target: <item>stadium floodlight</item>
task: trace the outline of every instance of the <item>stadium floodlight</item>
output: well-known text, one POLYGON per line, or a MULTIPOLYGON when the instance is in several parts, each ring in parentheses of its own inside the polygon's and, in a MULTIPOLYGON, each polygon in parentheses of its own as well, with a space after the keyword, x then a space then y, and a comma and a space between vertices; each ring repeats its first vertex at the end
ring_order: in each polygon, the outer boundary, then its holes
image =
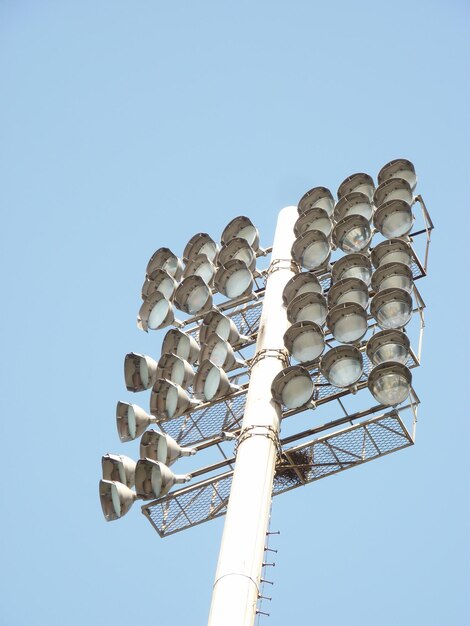
POLYGON ((112 521, 123 517, 130 509, 133 503, 138 497, 136 493, 125 485, 116 481, 100 480, 99 487, 99 492, 102 509, 106 521, 112 521))
POLYGON ((351 303, 358 303, 362 308, 366 309, 369 302, 369 291, 366 283, 358 278, 344 278, 333 285, 328 292, 328 305, 330 309, 340 304, 351 303))
POLYGON ((128 391, 135 392, 147 390, 152 387, 157 377, 157 362, 152 358, 148 356, 135 353, 129 353, 125 355, 124 364, 124 374, 126 387, 128 391))
POLYGON ((411 293, 413 286, 413 277, 412 272, 409 266, 402 263, 389 263, 384 265, 380 265, 375 271, 372 276, 371 285, 373 291, 376 292, 382 291, 389 288, 399 288, 411 293))
POLYGON ((310 270, 318 269, 327 264, 331 254, 331 247, 328 238, 323 232, 316 230, 308 230, 295 240, 291 250, 292 257, 297 264, 305 269, 310 270))
POLYGON ((201 277, 207 285, 211 285, 216 271, 216 268, 213 262, 204 254, 199 254, 189 260, 183 273, 183 280, 193 275, 201 277))
POLYGON ((392 200, 401 200, 410 205, 413 203, 413 193, 409 184, 405 179, 396 178, 392 178, 379 185, 374 194, 374 203, 377 208, 379 208, 385 203, 392 200))
POLYGON ((376 211, 374 217, 374 226, 382 235, 388 239, 403 237, 411 231, 414 221, 414 216, 411 207, 406 201, 395 199, 383 203, 376 211))
POLYGON ((413 307, 411 295, 405 290, 397 288, 391 288, 379 292, 371 299, 370 310, 371 314, 382 329, 396 329, 404 327, 410 320, 412 316, 412 309, 413 307))
POLYGON ((308 271, 298 273, 291 278, 287 283, 283 291, 283 300, 285 307, 297 296, 306 293, 313 292, 323 294, 323 288, 318 278, 313 272, 308 271))
POLYGON ((295 409, 306 406, 312 399, 315 389, 308 370, 301 366, 296 365, 285 368, 277 374, 272 383, 271 390, 274 399, 288 409, 295 409))
POLYGON ((298 213, 301 215, 311 208, 321 208, 325 210, 329 216, 331 216, 334 208, 334 199, 330 190, 325 187, 314 187, 303 195, 298 204, 298 213))
POLYGON ((302 321, 311 321, 321 326, 325 323, 328 311, 327 303, 326 299, 321 293, 310 292, 299 295, 291 301, 287 308, 287 319, 293 324, 302 321))
POLYGON ((191 475, 175 475, 167 466, 162 463, 147 458, 137 460, 135 475, 135 485, 137 496, 145 500, 156 498, 167 494, 175 484, 181 484, 187 482, 191 479, 191 475))
POLYGON ((209 359, 201 362, 193 384, 194 396, 202 400, 211 401, 221 398, 239 390, 240 387, 231 383, 227 375, 223 369, 213 363, 209 359))
POLYGON ((380 171, 378 175, 378 179, 379 185, 388 180, 394 178, 400 178, 406 180, 413 191, 415 189, 417 182, 417 178, 414 166, 409 160, 400 158, 391 161, 384 166, 380 171))
POLYGON ((171 465, 182 456, 190 456, 196 453, 196 448, 181 447, 170 435, 151 429, 143 434, 140 444, 140 457, 149 459, 160 462, 167 466, 171 465))
POLYGON ((190 335, 179 329, 171 329, 166 334, 163 340, 161 350, 162 353, 173 353, 192 364, 194 364, 198 359, 200 348, 196 340, 190 335))
POLYGON ((201 362, 209 359, 213 364, 217 365, 227 372, 247 365, 245 361, 236 358, 233 348, 226 340, 222 339, 216 334, 214 333, 207 338, 201 348, 200 358, 201 362))
POLYGON ((216 262, 218 266, 224 265, 233 259, 239 259, 245 263, 252 273, 256 268, 256 255, 253 249, 246 239, 239 237, 235 237, 222 246, 217 256, 216 262))
POLYGON ((372 369, 369 375, 368 383, 368 387, 374 398, 379 402, 387 406, 394 406, 402 403, 408 397, 411 387, 412 376, 410 370, 401 363, 388 361, 378 365, 372 369))
POLYGON ((404 332, 396 329, 391 329, 378 332, 371 337, 367 343, 366 349, 366 353, 369 359, 374 366, 389 361, 397 362, 406 365, 410 356, 410 340, 404 332))
POLYGON ((138 327, 146 332, 149 330, 158 330, 172 324, 178 325, 182 323, 175 318, 173 307, 171 302, 165 298, 161 292, 155 290, 143 303, 139 311, 137 322, 138 327))
POLYGON ((168 248, 162 247, 157 250, 152 256, 147 264, 146 273, 150 277, 156 269, 162 269, 172 276, 176 281, 180 281, 183 271, 183 265, 181 260, 168 248))
POLYGON ((309 321, 301 321, 291 325, 284 335, 284 344, 291 356, 299 362, 307 362, 315 360, 323 353, 325 346, 324 334, 322 328, 316 323, 309 321))
POLYGON ((341 345, 331 349, 322 356, 320 363, 320 371, 325 378, 334 386, 341 388, 348 388, 353 386, 358 382, 362 375, 363 371, 363 365, 361 352, 355 347, 351 345, 341 345))
POLYGON ((197 400, 192 398, 181 386, 166 379, 157 379, 152 389, 150 397, 150 412, 157 418, 157 422, 164 421, 178 417, 183 414, 196 408, 201 403, 197 400))
POLYGON ((216 242, 206 233, 197 233, 189 240, 184 249, 183 255, 183 259, 186 264, 191 260, 200 254, 205 254, 210 261, 214 262, 219 248, 216 242))
POLYGON ((197 315, 206 312, 212 308, 212 292, 210 288, 201 276, 195 275, 190 275, 182 281, 175 292, 174 299, 175 306, 179 309, 191 315, 197 315))
POLYGON ((144 432, 150 424, 156 422, 156 418, 152 415, 148 415, 142 408, 137 405, 119 401, 116 408, 116 423, 119 436, 121 442, 126 442, 134 440, 144 432))
POLYGON ((371 258, 373 265, 377 268, 382 265, 390 263, 402 263, 406 265, 411 266, 413 262, 413 254, 409 243, 400 239, 391 239, 382 242, 373 248, 371 254, 371 258))
POLYGON ((134 485, 134 478, 136 462, 132 459, 123 455, 107 454, 102 456, 102 475, 104 480, 113 481, 117 481, 125 485, 130 488, 134 485))
POLYGON ((341 183, 337 191, 338 200, 354 192, 359 192, 364 194, 372 201, 375 189, 374 182, 370 175, 363 173, 357 173, 349 176, 341 183))
POLYGON ((334 338, 339 342, 346 344, 355 343, 361 340, 366 333, 368 328, 367 319, 367 312, 361 305, 354 302, 347 302, 349 303, 339 304, 330 309, 327 318, 326 323, 334 338))
POLYGON ((300 215, 294 226, 294 232, 297 237, 310 230, 317 230, 323 232, 327 238, 330 236, 333 226, 332 221, 326 210, 319 207, 313 207, 315 208, 309 209, 300 215))
POLYGON ((229 222, 223 231, 221 237, 221 241, 222 245, 226 244, 232 239, 240 237, 246 239, 247 241, 256 253, 259 249, 259 234, 257 229, 249 218, 245 216, 238 216, 229 222))
POLYGON ((195 374, 193 369, 187 360, 185 360, 173 353, 163 353, 159 359, 154 382, 159 378, 167 379, 185 389, 191 385, 195 374))
POLYGON ((152 272, 152 275, 146 277, 141 290, 141 295, 144 300, 156 291, 160 291, 167 300, 171 300, 178 284, 174 278, 163 269, 157 269, 152 272))
POLYGON ((373 215, 373 207, 369 198, 366 194, 359 192, 352 192, 342 197, 335 206, 334 213, 334 219, 336 223, 351 215, 361 215, 370 222, 373 215))
POLYGON ((373 234, 369 221, 361 215, 350 215, 336 224, 333 230, 332 237, 335 246, 340 248, 344 252, 349 253, 362 251, 368 247, 371 241, 373 234))
POLYGON ((249 295, 253 290, 253 275, 249 268, 242 260, 235 258, 220 266, 215 274, 214 283, 217 290, 228 298, 233 299, 249 295))
POLYGON ((208 313, 204 316, 199 332, 199 340, 201 344, 207 341, 210 336, 214 334, 233 345, 244 342, 248 342, 250 338, 240 334, 234 321, 229 317, 219 311, 213 310, 208 313))
POLYGON ((357 278, 363 281, 367 285, 369 285, 371 280, 372 270, 371 262, 369 256, 362 253, 352 253, 344 256, 339 259, 333 264, 331 274, 333 284, 343 279, 350 278, 357 278))

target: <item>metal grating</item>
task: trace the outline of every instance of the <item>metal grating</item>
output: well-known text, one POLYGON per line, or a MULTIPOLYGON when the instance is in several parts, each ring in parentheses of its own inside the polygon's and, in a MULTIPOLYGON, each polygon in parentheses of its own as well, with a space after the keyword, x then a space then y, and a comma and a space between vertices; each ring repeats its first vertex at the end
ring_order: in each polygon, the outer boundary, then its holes
MULTIPOLYGON (((277 495, 311 482, 356 466, 413 445, 413 440, 397 412, 379 416, 337 432, 284 451, 275 476, 273 494, 277 495)), ((233 471, 231 471, 169 494, 142 507, 142 511, 152 524, 160 536, 164 537, 221 516, 225 514, 230 491, 233 471)))

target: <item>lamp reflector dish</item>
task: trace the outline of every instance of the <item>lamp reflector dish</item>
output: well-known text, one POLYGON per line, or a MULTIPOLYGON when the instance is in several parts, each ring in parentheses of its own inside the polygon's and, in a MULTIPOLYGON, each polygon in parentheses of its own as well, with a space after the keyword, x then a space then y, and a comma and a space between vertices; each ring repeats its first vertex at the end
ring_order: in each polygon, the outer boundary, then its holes
POLYGON ((298 204, 298 213, 301 215, 311 208, 321 208, 325 210, 330 217, 332 215, 334 206, 334 199, 330 190, 325 187, 314 187, 303 195, 298 204))
POLYGON ((384 166, 380 171, 378 175, 378 179, 379 185, 392 178, 398 178, 405 179, 413 190, 415 189, 417 182, 415 168, 412 162, 406 159, 399 158, 391 161, 384 166))
POLYGON ((327 238, 323 232, 316 230, 308 230, 295 240, 291 250, 292 257, 296 263, 305 269, 309 270, 318 269, 327 263, 331 254, 331 247, 327 238))
POLYGON ((386 289, 377 293, 371 300, 370 309, 372 315, 382 329, 396 329, 404 327, 410 320, 412 316, 412 310, 413 306, 411 296, 406 290, 394 288, 395 289, 386 289))
POLYGON ((370 284, 372 272, 371 261, 367 255, 359 253, 351 253, 342 257, 333 264, 332 271, 332 282, 335 283, 343 279, 350 278, 357 278, 363 281, 366 285, 370 284))
POLYGON ((287 315, 288 319, 292 324, 303 321, 310 321, 314 322, 320 326, 324 325, 328 311, 326 299, 322 294, 311 292, 296 296, 292 302, 287 306, 287 315))
POLYGON ((314 385, 307 369, 301 366, 291 366, 283 370, 274 378, 271 388, 273 398, 282 405, 288 409, 296 409, 306 405, 311 401, 314 393, 314 385))
POLYGON ((292 277, 287 283, 283 291, 283 300, 285 307, 296 297, 305 293, 310 293, 310 292, 322 294, 323 290, 322 286, 319 280, 313 272, 305 271, 307 272, 301 272, 292 277))
POLYGON ((322 329, 318 324, 308 321, 301 321, 291 325, 284 335, 284 344, 293 358, 299 362, 308 362, 317 359, 322 353, 325 347, 324 334, 322 329))
POLYGON ((334 386, 341 388, 347 388, 352 386, 358 382, 362 375, 363 371, 362 357, 361 353, 356 347, 349 345, 342 345, 331 349, 321 357, 320 370, 324 377, 334 386))
POLYGON ((364 194, 372 201, 375 189, 374 182, 370 175, 363 173, 358 173, 348 176, 340 185, 337 192, 338 200, 353 192, 359 192, 364 194))
POLYGON ((397 362, 406 365, 410 356, 410 341, 407 335, 400 330, 392 329, 381 331, 373 335, 369 340, 366 347, 366 352, 369 359, 374 366, 389 361, 397 362))
POLYGON ((376 366, 369 374, 368 387, 374 397, 378 402, 387 406, 394 406, 403 403, 410 393, 412 377, 410 370, 401 363, 387 362, 376 366))
POLYGON ((411 207, 408 203, 402 200, 395 199, 383 203, 376 211, 374 218, 374 226, 382 235, 388 239, 403 237, 409 233, 413 227, 414 219, 411 207))
POLYGON ((367 313, 363 307, 357 303, 351 302, 352 303, 339 304, 332 308, 329 312, 326 323, 332 334, 337 341, 346 344, 355 343, 361 340, 366 333, 368 328, 367 319, 367 313))
POLYGON ((346 217, 336 224, 333 230, 332 237, 334 244, 346 253, 360 252, 368 247, 372 238, 372 231, 369 221, 361 215, 351 215, 346 217))

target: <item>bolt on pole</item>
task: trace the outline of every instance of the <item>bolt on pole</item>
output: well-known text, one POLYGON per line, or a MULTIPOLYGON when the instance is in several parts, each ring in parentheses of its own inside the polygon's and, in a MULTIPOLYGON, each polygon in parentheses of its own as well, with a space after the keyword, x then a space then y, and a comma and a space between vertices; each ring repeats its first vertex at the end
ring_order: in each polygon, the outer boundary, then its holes
POLYGON ((208 626, 252 626, 255 620, 266 536, 268 527, 276 460, 280 448, 279 439, 281 407, 272 397, 271 384, 276 375, 287 366, 287 355, 284 345, 283 336, 289 325, 282 298, 285 285, 294 274, 291 258, 291 248, 295 238, 293 228, 298 216, 297 207, 290 206, 281 210, 278 217, 266 286, 255 355, 253 359, 245 411, 237 449, 236 461, 213 590, 208 626))

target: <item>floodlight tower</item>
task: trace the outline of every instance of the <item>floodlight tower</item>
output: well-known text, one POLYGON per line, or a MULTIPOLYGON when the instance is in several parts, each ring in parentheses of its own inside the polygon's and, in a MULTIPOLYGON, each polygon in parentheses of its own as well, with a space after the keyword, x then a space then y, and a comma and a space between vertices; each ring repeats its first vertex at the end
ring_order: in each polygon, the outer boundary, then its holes
POLYGON ((418 398, 412 386, 412 369, 420 364, 425 306, 415 282, 426 275, 432 222, 421 196, 414 196, 416 176, 413 164, 405 159, 395 159, 379 170, 378 187, 367 173, 349 175, 337 189, 337 202, 326 187, 315 187, 303 195, 298 204, 280 210, 268 268, 257 269, 257 259, 270 252, 259 247, 259 233, 247 216, 235 217, 223 231, 218 245, 207 233, 197 233, 188 241, 181 259, 166 247, 156 250, 147 266, 137 326, 146 332, 173 326, 164 336, 160 360, 136 352, 125 355, 124 379, 128 392, 150 391, 150 414, 136 404, 119 401, 115 416, 121 443, 140 438, 140 459, 136 462, 124 455, 108 454, 102 458, 103 477, 99 490, 104 516, 109 521, 125 516, 136 499, 147 500, 141 510, 162 537, 226 514, 226 518, 214 584, 208 626, 252 626, 258 609, 272 497, 414 444, 418 398), (223 459, 186 474, 174 474, 169 465, 208 448, 219 449, 223 459), (311 428, 280 439, 281 421, 302 412, 311 418, 311 428), (343 398, 368 392, 376 402, 354 412, 346 410, 343 398), (425 234, 423 264, 414 249, 417 239, 425 234), (315 411, 328 402, 328 422, 321 423, 315 411), (423 227, 412 231, 420 207, 423 227), (228 457, 223 449, 236 442, 234 455, 228 457), (341 407, 340 417, 332 418, 332 405, 341 407), (413 319, 418 348, 412 349, 413 319), (177 308, 187 319, 176 319, 177 308), (191 480, 193 484, 172 489, 191 480))

